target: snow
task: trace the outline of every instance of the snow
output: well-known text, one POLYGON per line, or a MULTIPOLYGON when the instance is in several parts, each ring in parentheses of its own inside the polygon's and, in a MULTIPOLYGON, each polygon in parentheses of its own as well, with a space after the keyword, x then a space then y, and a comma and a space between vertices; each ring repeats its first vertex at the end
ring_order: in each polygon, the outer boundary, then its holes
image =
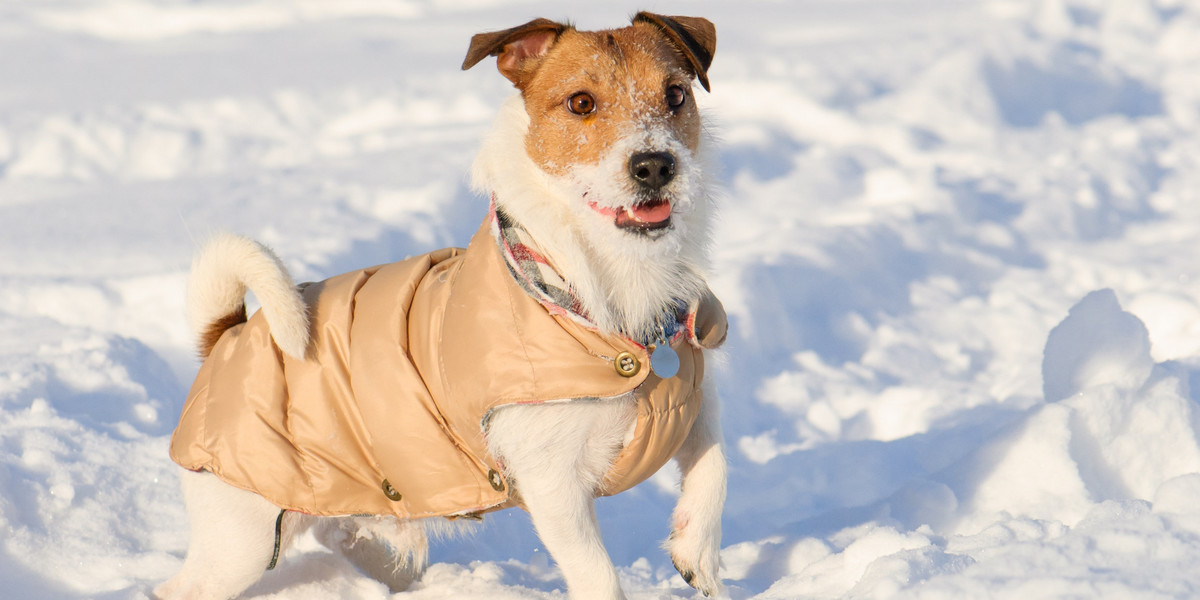
MULTIPOLYGON (((183 292, 192 252, 219 230, 244 234, 272 246, 298 279, 314 279, 468 240, 487 207, 466 183, 473 152, 510 89, 488 61, 465 74, 457 69, 471 34, 541 17, 570 18, 586 28, 620 25, 636 8, 709 17, 721 34, 708 93, 696 93, 722 143, 714 162, 724 186, 711 281, 732 315, 731 339, 718 374, 731 467, 722 556, 729 598, 1190 598, 1200 587, 1200 322, 1200 6, 1181 0, 837 0, 656 2, 653 6, 564 5, 540 0, 285 2, 281 0, 10 0, 0 10, 0 432, 0 596, 18 598, 143 598, 182 564, 187 520, 166 443, 197 365, 185 326, 183 292)), ((430 571, 404 598, 562 598, 563 581, 521 511, 491 515, 475 534, 434 543, 430 571)), ((660 548, 675 497, 673 467, 632 491, 597 505, 606 540, 630 598, 695 598, 660 548)), ((247 594, 280 599, 388 597, 385 588, 307 538, 247 594)))

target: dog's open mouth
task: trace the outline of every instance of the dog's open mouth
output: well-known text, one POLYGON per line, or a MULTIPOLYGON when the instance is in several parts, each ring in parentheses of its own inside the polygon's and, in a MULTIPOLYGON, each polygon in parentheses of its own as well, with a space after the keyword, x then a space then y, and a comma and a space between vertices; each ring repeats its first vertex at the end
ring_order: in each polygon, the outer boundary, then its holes
POLYGON ((640 202, 629 207, 617 208, 601 207, 593 202, 589 202, 589 206, 599 213, 613 218, 615 227, 633 231, 649 231, 663 229, 669 226, 672 210, 670 200, 663 198, 640 202))

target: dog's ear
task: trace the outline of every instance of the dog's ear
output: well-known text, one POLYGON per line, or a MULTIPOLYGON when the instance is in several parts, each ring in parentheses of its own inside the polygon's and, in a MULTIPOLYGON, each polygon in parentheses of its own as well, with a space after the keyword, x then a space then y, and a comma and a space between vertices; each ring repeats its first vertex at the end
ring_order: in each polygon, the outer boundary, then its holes
POLYGON ((523 90, 535 70, 536 60, 545 55, 561 33, 571 26, 540 18, 519 26, 501 31, 481 33, 472 36, 467 54, 462 65, 462 70, 467 70, 488 56, 497 56, 497 67, 504 76, 513 82, 516 87, 523 90))
POLYGON ((706 73, 712 62, 716 44, 716 35, 715 26, 707 19, 696 17, 674 16, 666 16, 645 12, 639 12, 632 19, 633 23, 643 22, 650 23, 658 27, 689 62, 698 80, 706 91, 711 91, 706 73))

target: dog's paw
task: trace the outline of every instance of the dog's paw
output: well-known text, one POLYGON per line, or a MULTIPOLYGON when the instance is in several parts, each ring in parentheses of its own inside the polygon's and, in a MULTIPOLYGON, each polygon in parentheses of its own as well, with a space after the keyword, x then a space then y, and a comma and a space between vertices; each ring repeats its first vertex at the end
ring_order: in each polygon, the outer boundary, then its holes
POLYGON ((713 597, 722 589, 719 577, 719 535, 694 524, 690 525, 685 521, 681 526, 678 522, 667 542, 667 547, 676 569, 687 583, 708 597, 713 597))
POLYGON ((673 559, 674 566, 686 583, 702 593, 705 597, 713 597, 721 590, 721 585, 715 571, 698 571, 688 567, 683 566, 678 559, 673 559))

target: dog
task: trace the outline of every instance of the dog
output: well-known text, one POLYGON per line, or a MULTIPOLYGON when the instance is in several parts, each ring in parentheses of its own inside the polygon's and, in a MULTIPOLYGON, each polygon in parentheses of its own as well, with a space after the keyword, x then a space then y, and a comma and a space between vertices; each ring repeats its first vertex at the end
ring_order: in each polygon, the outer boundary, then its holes
POLYGON ((188 311, 204 360, 171 441, 171 456, 179 465, 192 536, 181 572, 154 591, 162 599, 233 598, 274 567, 290 540, 304 530, 394 591, 406 589, 426 567, 428 535, 514 505, 527 510, 541 539, 561 570, 571 598, 624 598, 618 576, 601 539, 592 502, 641 482, 673 457, 683 476, 666 548, 684 581, 709 596, 719 591, 720 524, 727 471, 716 391, 704 373, 705 359, 726 337, 726 315, 705 280, 714 195, 708 164, 712 143, 693 96, 695 81, 706 90, 716 39, 715 28, 707 19, 642 13, 624 28, 590 32, 545 19, 472 37, 463 70, 495 55, 498 69, 519 91, 501 109, 472 169, 473 185, 492 200, 489 214, 467 249, 448 249, 297 286, 272 251, 244 237, 221 235, 199 252, 189 280, 188 311), (246 290, 253 291, 263 308, 247 318, 246 290))

